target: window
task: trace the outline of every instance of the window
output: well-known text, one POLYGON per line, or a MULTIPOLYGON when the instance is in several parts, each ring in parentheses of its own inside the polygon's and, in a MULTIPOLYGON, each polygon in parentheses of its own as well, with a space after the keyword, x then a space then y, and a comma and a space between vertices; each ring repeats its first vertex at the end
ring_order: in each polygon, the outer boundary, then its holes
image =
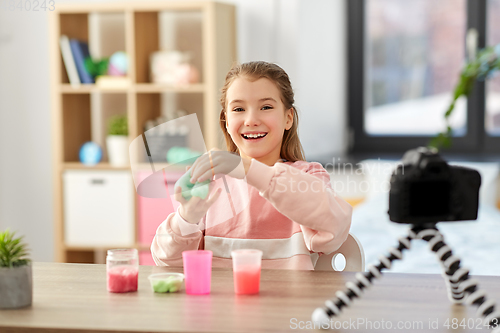
MULTIPOLYGON (((444 113, 451 100, 453 90, 466 58, 465 36, 469 29, 474 28, 479 32, 478 47, 483 49, 486 40, 488 46, 500 43, 500 0, 414 0, 410 1, 390 0, 348 0, 348 37, 349 67, 348 72, 349 106, 349 119, 351 134, 350 153, 402 152, 418 146, 427 145, 430 139, 445 128, 444 113)), ((453 145, 448 151, 457 153, 500 152, 500 76, 483 82, 477 81, 470 97, 458 101, 450 121, 454 134, 453 145)))
MULTIPOLYGON (((487 133, 492 136, 500 136, 500 76, 490 78, 486 83, 486 110, 485 125, 487 133)), ((488 0, 487 5, 486 35, 487 45, 495 45, 500 44, 500 0, 488 0)))

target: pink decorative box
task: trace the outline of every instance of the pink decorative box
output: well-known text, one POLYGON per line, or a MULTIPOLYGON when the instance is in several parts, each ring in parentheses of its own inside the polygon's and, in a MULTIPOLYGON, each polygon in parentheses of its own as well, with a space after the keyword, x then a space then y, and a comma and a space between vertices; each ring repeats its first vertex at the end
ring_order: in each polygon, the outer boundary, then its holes
MULTIPOLYGON (((158 227, 168 216, 168 215, 176 210, 179 204, 173 197, 174 193, 174 186, 177 180, 184 174, 180 172, 165 173, 169 195, 171 196, 168 198, 145 198, 138 195, 138 240, 140 244, 150 246, 158 227)), ((138 177, 139 181, 141 181, 150 174, 146 172, 139 172, 138 177)))
POLYGON ((139 251, 139 264, 141 265, 145 265, 156 266, 156 264, 153 259, 150 251, 144 250, 146 251, 139 251))

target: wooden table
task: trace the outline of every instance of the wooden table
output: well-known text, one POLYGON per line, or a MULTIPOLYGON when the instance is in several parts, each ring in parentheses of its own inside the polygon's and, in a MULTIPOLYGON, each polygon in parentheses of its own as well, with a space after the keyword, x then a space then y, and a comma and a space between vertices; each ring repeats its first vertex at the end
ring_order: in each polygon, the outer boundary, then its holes
MULTIPOLYGON (((354 273, 346 273, 310 271, 262 270, 261 291, 259 295, 238 296, 233 293, 232 270, 213 267, 211 295, 186 295, 183 289, 180 293, 164 294, 152 293, 147 276, 152 273, 163 272, 182 272, 182 267, 164 267, 140 266, 138 292, 122 294, 113 294, 106 291, 106 265, 43 263, 34 263, 34 298, 32 307, 14 310, 0 310, 0 332, 100 332, 119 331, 148 332, 250 332, 311 331, 311 313, 338 290, 344 290, 346 281, 354 280, 354 273)), ((390 331, 389 324, 394 332, 490 332, 486 328, 474 329, 479 322, 475 315, 475 307, 453 305, 448 301, 444 281, 440 275, 386 273, 377 283, 332 323, 332 327, 344 326, 336 332, 390 331), (465 318, 465 327, 452 328, 453 322, 459 323, 465 318), (450 326, 448 330, 445 326, 446 320, 450 326), (396 325, 404 325, 400 330, 396 325)), ((477 276, 481 289, 485 289, 490 297, 500 301, 500 277, 477 276)))

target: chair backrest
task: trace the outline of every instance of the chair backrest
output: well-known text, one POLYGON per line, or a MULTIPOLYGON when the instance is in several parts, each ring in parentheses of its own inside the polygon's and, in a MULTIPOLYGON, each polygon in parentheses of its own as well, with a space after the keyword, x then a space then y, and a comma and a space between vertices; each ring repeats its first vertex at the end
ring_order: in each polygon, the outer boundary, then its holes
POLYGON ((364 271, 365 267, 365 259, 363 247, 357 238, 352 234, 350 232, 346 240, 339 249, 329 254, 324 254, 319 257, 314 267, 315 270, 326 271, 351 271, 360 272, 364 271), (346 264, 343 270, 335 268, 335 259, 341 253, 345 258, 346 264))

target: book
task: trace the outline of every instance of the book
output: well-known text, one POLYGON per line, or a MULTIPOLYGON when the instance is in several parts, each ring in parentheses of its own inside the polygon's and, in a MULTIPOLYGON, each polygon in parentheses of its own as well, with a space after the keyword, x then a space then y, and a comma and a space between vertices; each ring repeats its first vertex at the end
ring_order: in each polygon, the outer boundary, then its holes
POLYGON ((90 56, 89 52, 88 43, 80 41, 76 39, 70 39, 70 46, 81 83, 87 84, 91 84, 95 82, 92 76, 85 67, 85 59, 90 56))
POLYGON ((69 39, 66 35, 60 35, 60 46, 63 60, 66 70, 70 83, 74 87, 79 87, 81 82, 79 77, 73 56, 71 51, 69 39))

